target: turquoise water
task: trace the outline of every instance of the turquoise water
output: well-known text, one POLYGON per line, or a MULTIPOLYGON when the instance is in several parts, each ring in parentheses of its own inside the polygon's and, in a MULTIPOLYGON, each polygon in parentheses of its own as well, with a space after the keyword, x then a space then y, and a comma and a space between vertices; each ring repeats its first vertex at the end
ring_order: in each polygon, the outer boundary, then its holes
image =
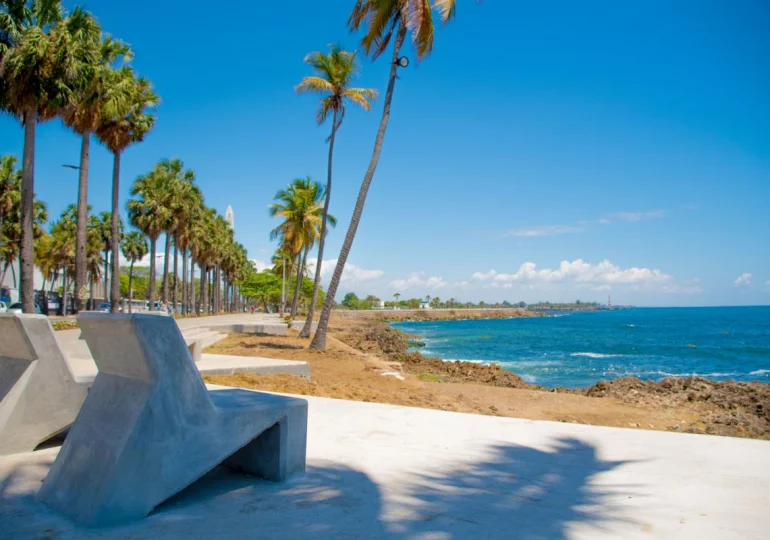
POLYGON ((565 314, 551 317, 490 320, 394 323, 394 326, 408 333, 419 335, 427 345, 420 352, 427 356, 437 356, 447 360, 463 360, 482 363, 496 362, 530 382, 549 387, 586 387, 599 381, 631 376, 652 380, 696 375, 715 380, 759 381, 770 382, 770 307, 689 308, 652 308, 565 314))

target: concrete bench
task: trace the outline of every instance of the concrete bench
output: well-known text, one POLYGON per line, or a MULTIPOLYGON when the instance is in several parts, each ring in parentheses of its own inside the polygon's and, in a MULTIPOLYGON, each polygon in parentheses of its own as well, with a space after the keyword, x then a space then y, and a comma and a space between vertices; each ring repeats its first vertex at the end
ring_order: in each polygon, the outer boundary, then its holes
POLYGON ((73 424, 88 393, 88 381, 76 378, 56 341, 48 318, 42 315, 0 314, 0 455, 32 451, 41 443, 63 432, 73 424))
POLYGON ((91 526, 109 525, 145 516, 154 508, 220 464, 275 481, 281 481, 305 469, 307 427, 307 404, 305 400, 235 389, 207 391, 174 319, 148 315, 86 313, 79 317, 79 323, 99 370, 93 387, 38 494, 39 499, 79 523, 91 526))

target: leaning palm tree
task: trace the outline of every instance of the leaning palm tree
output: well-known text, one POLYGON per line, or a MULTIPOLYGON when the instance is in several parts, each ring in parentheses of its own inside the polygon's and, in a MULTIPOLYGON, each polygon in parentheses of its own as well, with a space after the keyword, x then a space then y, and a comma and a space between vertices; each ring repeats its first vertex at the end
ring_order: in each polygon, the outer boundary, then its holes
POLYGON ((120 246, 123 255, 130 264, 128 290, 128 305, 129 313, 132 312, 133 289, 132 288, 134 263, 144 258, 147 254, 148 248, 146 238, 141 232, 136 231, 132 231, 123 236, 120 246))
MULTIPOLYGON (((103 117, 102 122, 97 131, 97 137, 113 154, 113 173, 111 210, 112 214, 111 232, 112 236, 111 249, 112 261, 118 260, 119 256, 118 252, 120 239, 119 220, 119 184, 121 155, 131 145, 142 141, 155 125, 155 108, 159 102, 159 98, 153 91, 151 85, 147 79, 136 77, 132 69, 125 67, 107 72, 109 77, 116 78, 108 84, 127 86, 130 97, 125 108, 113 117, 103 117)), ((120 297, 119 286, 119 265, 113 263, 110 299, 112 312, 117 314, 120 297)))
MULTIPOLYGON (((81 137, 81 149, 79 167, 77 239, 75 270, 76 290, 84 286, 86 276, 86 243, 87 239, 86 222, 86 215, 90 148, 91 136, 99 127, 103 117, 114 117, 124 109, 130 97, 129 85, 119 83, 120 79, 112 75, 113 66, 119 59, 130 60, 131 52, 127 45, 107 35, 101 42, 97 39, 90 42, 85 42, 83 47, 91 47, 95 63, 86 80, 75 94, 72 103, 63 109, 62 118, 65 124, 81 137)), ((78 309, 83 309, 83 299, 78 299, 78 309)), ((107 281, 105 273, 105 286, 107 281)), ((107 296, 105 289, 105 301, 107 296)))
POLYGON ((25 313, 35 313, 33 282, 34 260, 33 216, 34 210, 34 163, 36 128, 38 123, 56 117, 73 98, 74 93, 91 78, 89 74, 95 63, 92 48, 82 45, 98 39, 99 29, 93 18, 78 7, 65 19, 60 0, 4 0, 0 5, 0 77, 2 87, 1 108, 19 120, 24 127, 23 173, 22 178, 20 254, 21 258, 21 303, 25 313))
POLYGON ((151 172, 136 179, 131 188, 131 196, 140 198, 128 200, 127 205, 130 223, 149 237, 151 254, 150 263, 149 290, 148 294, 151 307, 153 309, 155 297, 155 282, 156 278, 155 261, 157 241, 160 235, 164 230, 169 219, 169 210, 165 203, 167 195, 166 184, 166 177, 157 165, 151 172))
POLYGON ((306 57, 305 62, 313 67, 317 75, 305 77, 296 89, 299 93, 312 92, 324 95, 318 108, 317 121, 322 125, 331 111, 332 123, 331 134, 328 139, 329 147, 327 170, 327 182, 325 190, 325 198, 320 236, 318 242, 318 250, 312 299, 309 306, 306 322, 299 337, 309 337, 311 330, 321 277, 326 231, 326 219, 329 209, 332 185, 332 171, 333 155, 336 133, 344 119, 346 101, 350 101, 367 111, 371 108, 370 100, 374 99, 377 94, 376 90, 365 88, 350 88, 351 81, 356 72, 355 52, 342 51, 339 46, 333 45, 329 54, 314 52, 306 57))
POLYGON ((434 32, 433 9, 437 10, 443 24, 455 17, 455 0, 434 0, 432 7, 428 0, 357 0, 348 22, 349 29, 356 31, 365 26, 366 32, 361 42, 366 53, 377 59, 386 49, 395 35, 392 58, 380 125, 376 136, 372 157, 362 183, 348 230, 345 237, 329 287, 316 332, 310 346, 315 349, 325 349, 328 324, 335 297, 361 218, 369 189, 377 167, 390 114, 391 105, 400 59, 401 49, 410 31, 418 60, 424 59, 432 52, 434 32))

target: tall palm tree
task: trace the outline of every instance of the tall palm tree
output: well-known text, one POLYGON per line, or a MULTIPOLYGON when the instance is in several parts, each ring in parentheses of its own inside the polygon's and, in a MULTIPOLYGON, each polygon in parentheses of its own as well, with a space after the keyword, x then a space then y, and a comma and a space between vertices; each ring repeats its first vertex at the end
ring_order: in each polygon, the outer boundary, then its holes
POLYGON ((329 209, 332 185, 332 171, 333 155, 336 133, 344 119, 346 100, 350 101, 367 111, 371 108, 370 100, 376 98, 377 90, 365 88, 350 88, 350 83, 357 70, 355 61, 356 53, 341 50, 339 46, 332 45, 329 54, 314 52, 306 57, 305 62, 313 67, 317 75, 305 77, 296 89, 299 93, 314 92, 324 95, 319 106, 317 120, 319 124, 323 123, 332 111, 332 123, 331 134, 328 139, 329 145, 329 152, 327 170, 327 180, 320 237, 318 241, 318 251, 313 292, 305 324, 299 337, 309 337, 311 331, 322 271, 322 266, 326 232, 326 219, 329 209))
MULTIPOLYGON (((97 137, 113 154, 112 202, 111 206, 112 218, 111 231, 112 237, 111 248, 113 261, 118 260, 119 256, 118 252, 120 239, 119 220, 119 192, 120 162, 122 153, 131 145, 142 141, 155 125, 155 110, 160 100, 152 89, 150 82, 146 79, 136 77, 133 70, 125 66, 119 70, 107 71, 108 76, 117 79, 109 84, 120 84, 128 86, 130 95, 125 108, 113 117, 103 117, 102 122, 97 131, 97 137)), ((112 312, 117 313, 120 298, 119 287, 119 265, 113 263, 110 299, 112 312)), ((154 269, 154 258, 150 266, 154 269)))
MULTIPOLYGON (((269 211, 270 216, 283 218, 282 222, 271 232, 271 239, 280 239, 281 243, 286 246, 295 261, 297 273, 291 311, 292 316, 296 315, 297 306, 302 276, 306 262, 308 252, 320 236, 320 232, 323 215, 323 209, 320 203, 325 194, 323 186, 309 178, 294 179, 287 189, 279 190, 274 197, 275 202, 270 206, 269 211)), ((326 222, 332 226, 336 226, 336 217, 326 214, 326 222)))
MULTIPOLYGON (((100 246, 104 253, 103 261, 104 267, 103 280, 104 290, 103 288, 104 302, 110 298, 109 293, 109 281, 110 271, 109 273, 110 264, 115 264, 115 261, 110 259, 112 248, 112 213, 109 211, 102 211, 98 216, 98 225, 95 224, 99 234, 100 246)), ((118 216, 119 230, 119 237, 122 237, 124 226, 122 218, 118 216)))
POLYGON ((190 170, 190 175, 177 185, 175 194, 173 198, 173 207, 172 212, 174 223, 173 231, 174 249, 174 284, 173 301, 175 312, 177 308, 177 252, 181 250, 182 270, 182 306, 186 313, 188 304, 187 285, 187 251, 189 244, 189 234, 188 227, 190 222, 201 209, 203 202, 202 194, 199 187, 195 183, 195 176, 190 170))
POLYGON ((356 31, 365 26, 365 34, 361 42, 366 53, 376 60, 386 49, 395 35, 391 66, 380 125, 376 136, 372 157, 361 186, 349 227, 345 237, 329 287, 316 332, 310 346, 314 349, 325 349, 327 330, 332 307, 363 211, 367 195, 378 164, 389 118, 401 50, 408 32, 410 31, 418 60, 426 58, 432 50, 434 33, 433 10, 437 11, 441 22, 446 23, 454 18, 456 0, 434 0, 432 7, 428 0, 357 0, 348 22, 351 31, 356 31))
MULTIPOLYGON (((90 47, 96 63, 88 74, 88 78, 75 94, 72 103, 63 109, 62 117, 65 124, 81 137, 81 149, 79 167, 77 239, 75 270, 76 291, 83 287, 86 277, 86 212, 91 134, 99 128, 103 117, 114 117, 124 109, 130 97, 129 85, 120 84, 120 79, 112 74, 113 66, 119 59, 130 60, 131 52, 127 45, 107 35, 101 42, 97 40, 84 43, 84 47, 90 47)), ((83 299, 78 299, 78 309, 83 309, 83 299)), ((105 272, 105 285, 107 281, 105 272)), ((105 301, 107 296, 105 289, 105 301)))
MULTIPOLYGON (((167 302, 169 298, 169 275, 170 245, 180 221, 180 215, 186 210, 182 207, 189 202, 187 198, 190 187, 196 179, 193 171, 189 169, 185 170, 183 162, 179 159, 163 160, 156 166, 157 173, 164 176, 166 189, 163 203, 166 208, 167 221, 164 228, 165 236, 165 255, 162 288, 162 302, 167 302)), ((176 272, 178 247, 175 243, 174 252, 174 287, 176 288, 176 272)))
POLYGON ((124 235, 120 245, 123 255, 130 264, 129 274, 128 297, 129 301, 128 303, 129 313, 132 313, 132 307, 133 291, 132 287, 133 283, 133 272, 134 264, 146 256, 148 249, 146 238, 141 232, 136 231, 132 231, 124 235))
POLYGON ((72 101, 74 93, 89 79, 94 64, 93 49, 83 46, 99 36, 98 26, 90 15, 78 8, 65 18, 60 0, 4 0, 0 5, 0 79, 2 83, 2 96, 0 106, 20 121, 24 127, 24 140, 21 209, 21 302, 25 313, 35 313, 33 282, 34 260, 34 170, 36 129, 38 122, 56 117, 66 105, 72 101))
POLYGON ((149 237, 151 254, 150 263, 149 301, 152 311, 155 300, 155 283, 156 277, 155 264, 157 240, 164 230, 169 219, 169 209, 165 203, 167 195, 166 184, 166 177, 158 164, 151 172, 136 179, 131 188, 131 196, 140 198, 128 200, 127 207, 131 224, 149 237))

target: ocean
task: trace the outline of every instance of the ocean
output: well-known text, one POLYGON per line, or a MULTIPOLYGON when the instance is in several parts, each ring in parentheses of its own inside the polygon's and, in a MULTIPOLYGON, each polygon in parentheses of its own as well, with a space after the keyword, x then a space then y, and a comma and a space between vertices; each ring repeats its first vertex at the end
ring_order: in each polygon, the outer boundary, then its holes
POLYGON ((469 320, 393 323, 394 327, 419 336, 426 346, 415 350, 426 356, 438 356, 445 360, 460 360, 482 363, 498 362, 504 369, 516 373, 528 382, 548 387, 584 388, 599 381, 631 376, 652 380, 674 377, 700 376, 713 380, 757 381, 770 382, 770 306, 757 307, 671 308, 638 308, 623 310, 555 314, 549 317, 490 320, 469 320))

